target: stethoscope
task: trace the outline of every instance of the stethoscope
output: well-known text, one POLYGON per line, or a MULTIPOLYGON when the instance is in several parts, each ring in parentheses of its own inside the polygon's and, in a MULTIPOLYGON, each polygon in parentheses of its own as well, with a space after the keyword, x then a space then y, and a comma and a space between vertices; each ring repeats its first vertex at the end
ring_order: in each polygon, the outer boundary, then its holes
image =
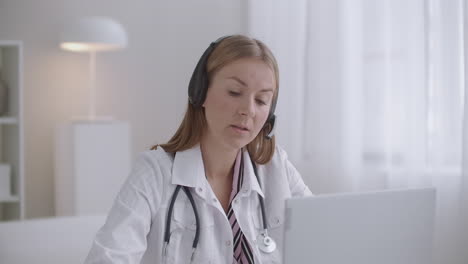
MULTIPOLYGON (((172 196, 170 203, 166 220, 166 226, 164 236, 163 259, 166 255, 167 247, 169 243, 170 239, 170 231, 171 219, 174 207, 175 200, 176 200, 179 193, 180 189, 183 189, 188 198, 190 202, 195 216, 196 224, 196 230, 195 237, 193 241, 192 246, 191 262, 192 262, 197 248, 200 236, 200 228, 199 230, 200 222, 199 215, 196 206, 195 202, 189 188, 190 187, 178 185, 177 186, 172 196)), ((259 249, 265 253, 271 253, 276 250, 276 243, 273 238, 268 235, 267 222, 263 197, 259 194, 258 194, 261 210, 263 229, 261 233, 257 237, 256 242, 259 249)), ((260 179, 259 179, 255 163, 251 160, 255 175, 260 186, 261 187, 260 179)), ((243 157, 242 155, 241 164, 243 163, 243 157)))

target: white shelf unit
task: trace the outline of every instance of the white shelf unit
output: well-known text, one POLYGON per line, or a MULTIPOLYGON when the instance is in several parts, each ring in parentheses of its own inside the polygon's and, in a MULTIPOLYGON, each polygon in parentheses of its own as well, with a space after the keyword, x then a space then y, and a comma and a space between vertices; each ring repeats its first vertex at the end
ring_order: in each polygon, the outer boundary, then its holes
POLYGON ((17 220, 22 220, 25 216, 24 174, 24 151, 23 100, 23 85, 22 81, 23 61, 23 45, 21 41, 4 41, 0 40, 0 77, 6 84, 8 91, 7 113, 0 115, 0 163, 4 163, 9 164, 11 169, 10 178, 9 194, 4 194, 0 196, 0 221, 17 220))

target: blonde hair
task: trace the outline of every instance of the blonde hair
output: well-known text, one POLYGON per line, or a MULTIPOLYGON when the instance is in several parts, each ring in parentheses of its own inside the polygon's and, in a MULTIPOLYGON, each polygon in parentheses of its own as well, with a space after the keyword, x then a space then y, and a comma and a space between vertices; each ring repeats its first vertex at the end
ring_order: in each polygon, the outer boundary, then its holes
MULTIPOLYGON (((209 83, 215 74, 226 65, 242 58, 258 58, 268 65, 274 71, 276 86, 272 102, 276 102, 278 96, 279 84, 279 72, 277 63, 275 58, 271 51, 265 44, 258 40, 241 35, 234 35, 225 38, 219 43, 208 58, 206 70, 209 83)), ((155 149, 160 145, 165 151, 173 153, 189 149, 199 143, 206 125, 206 119, 203 107, 195 107, 189 102, 185 115, 181 124, 176 132, 166 144, 162 144, 154 145, 151 149, 155 149)), ((269 139, 265 138, 271 130, 271 124, 267 122, 258 134, 247 146, 251 159, 258 164, 264 164, 270 161, 275 151, 275 137, 274 135, 269 139)))

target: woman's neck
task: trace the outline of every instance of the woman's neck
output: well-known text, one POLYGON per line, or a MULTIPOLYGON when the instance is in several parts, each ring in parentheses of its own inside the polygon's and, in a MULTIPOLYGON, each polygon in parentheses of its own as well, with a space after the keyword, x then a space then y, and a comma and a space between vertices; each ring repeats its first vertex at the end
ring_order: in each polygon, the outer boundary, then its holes
POLYGON ((216 144, 213 142, 206 139, 202 139, 200 143, 200 147, 206 175, 207 179, 216 179, 227 178, 232 176, 235 160, 237 156, 239 149, 233 149, 224 147, 220 144, 216 144))

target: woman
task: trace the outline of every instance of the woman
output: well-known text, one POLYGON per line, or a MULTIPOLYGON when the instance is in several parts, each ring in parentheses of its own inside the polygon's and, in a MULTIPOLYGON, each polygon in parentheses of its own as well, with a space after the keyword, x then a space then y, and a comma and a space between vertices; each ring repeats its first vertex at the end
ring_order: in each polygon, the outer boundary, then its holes
POLYGON ((284 222, 284 200, 289 197, 311 195, 310 191, 281 148, 275 146, 275 138, 272 134, 275 118, 274 111, 278 96, 278 66, 270 50, 260 41, 239 35, 220 38, 211 44, 200 59, 189 84, 189 105, 183 121, 176 133, 167 144, 158 145, 140 155, 129 177, 117 197, 105 224, 97 234, 86 263, 161 263, 280 263, 284 222))

